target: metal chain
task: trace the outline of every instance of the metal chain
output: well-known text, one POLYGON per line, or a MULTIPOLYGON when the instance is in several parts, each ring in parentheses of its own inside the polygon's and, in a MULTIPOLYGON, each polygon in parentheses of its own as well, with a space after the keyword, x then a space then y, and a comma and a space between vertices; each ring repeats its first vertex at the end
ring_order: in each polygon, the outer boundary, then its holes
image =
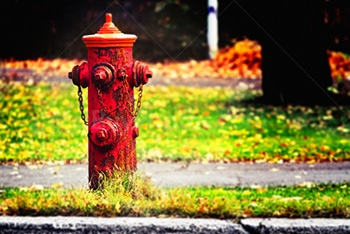
POLYGON ((84 113, 83 98, 82 93, 81 86, 78 86, 78 92, 79 108, 81 112, 81 118, 86 126, 88 126, 88 122, 86 121, 86 117, 84 113))
POLYGON ((139 96, 136 109, 135 114, 135 119, 138 115, 141 107, 141 101, 143 93, 143 84, 141 84, 139 88, 139 92, 138 96, 139 96))
POLYGON ((123 87, 122 92, 124 88, 125 95, 124 93, 124 97, 126 101, 127 107, 127 109, 128 111, 131 116, 134 117, 134 115, 132 107, 131 98, 128 90, 127 83, 127 77, 129 76, 125 75, 125 77, 124 77, 122 85, 123 87))
POLYGON ((107 109, 103 103, 102 98, 101 89, 97 87, 96 86, 97 92, 97 94, 99 103, 103 110, 106 115, 113 115, 111 114, 117 110, 117 108, 111 111, 107 110, 107 109))
MULTIPOLYGON (((111 115, 122 107, 123 102, 126 101, 127 108, 126 108, 130 115, 134 118, 138 116, 141 106, 141 102, 143 94, 143 85, 141 84, 139 88, 139 92, 138 96, 139 96, 135 112, 133 112, 133 104, 131 100, 132 100, 130 96, 127 80, 128 75, 124 73, 121 86, 120 93, 119 101, 115 109, 111 111, 107 109, 102 100, 102 96, 101 89, 100 87, 96 86, 98 100, 101 107, 106 115, 111 115)), ((124 135, 120 140, 123 141, 121 142, 131 140, 126 136, 128 135, 124 135)), ((116 141, 112 147, 116 147, 117 141, 116 141)), ((132 156, 132 165, 134 165, 134 159, 132 156)), ((83 119, 83 115, 82 113, 82 117, 83 119)))
MULTIPOLYGON (((125 74, 123 77, 122 85, 120 95, 121 95, 120 100, 126 100, 127 102, 127 109, 130 115, 135 118, 138 116, 140 110, 141 104, 142 94, 143 90, 143 86, 141 83, 141 86, 139 88, 139 96, 137 106, 135 113, 133 113, 132 109, 132 104, 130 94, 128 90, 127 77, 129 76, 125 74)), ((107 109, 103 103, 102 98, 101 89, 97 87, 97 94, 99 103, 105 113, 105 114, 110 115, 115 112, 118 111, 119 108, 121 108, 121 102, 118 103, 117 107, 113 110, 110 111, 108 110, 107 109)))
MULTIPOLYGON (((112 113, 116 112, 120 107, 121 109, 121 102, 118 102, 116 107, 115 109, 110 111, 106 108, 104 104, 103 105, 102 96, 101 89, 97 86, 96 85, 98 99, 99 103, 106 115, 112 115, 112 113)), ((125 100, 123 89, 124 89, 124 83, 123 81, 121 90, 120 95, 120 100, 125 100)))

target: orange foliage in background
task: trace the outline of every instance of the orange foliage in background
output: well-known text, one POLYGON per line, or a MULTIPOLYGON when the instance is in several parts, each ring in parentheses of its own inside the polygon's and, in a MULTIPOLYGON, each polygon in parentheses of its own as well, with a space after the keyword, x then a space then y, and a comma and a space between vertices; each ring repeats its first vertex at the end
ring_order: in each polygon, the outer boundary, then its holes
POLYGON ((43 80, 53 80, 57 79, 59 80, 63 78, 68 78, 68 73, 72 70, 73 66, 80 64, 82 61, 75 59, 71 60, 58 58, 53 60, 50 60, 39 58, 36 60, 31 60, 17 61, 13 60, 7 61, 2 61, 0 65, 2 69, 0 78, 6 77, 10 79, 22 78, 25 80, 30 80, 39 77, 43 80))
POLYGON ((154 74, 175 78, 184 78, 182 79, 198 77, 229 78, 247 78, 254 79, 262 77, 261 66, 261 46, 255 41, 246 39, 235 43, 234 46, 220 50, 217 56, 214 60, 206 60, 198 62, 194 60, 187 62, 183 62, 157 63, 154 67, 154 74))
MULTIPOLYGON (((261 47, 259 43, 251 40, 245 39, 236 43, 231 47, 220 50, 216 58, 212 60, 207 60, 199 61, 191 60, 187 62, 170 62, 150 64, 150 67, 156 77, 166 77, 166 79, 193 79, 202 77, 221 78, 243 78, 254 79, 262 77, 261 64, 262 59, 261 52, 261 47)), ((1 70, 0 74, 0 78, 6 77, 10 79, 15 79, 19 77, 25 80, 35 79, 39 77, 44 80, 66 79, 69 71, 71 71, 72 67, 83 62, 78 60, 71 60, 58 58, 53 60, 45 60, 41 58, 36 60, 14 61, 16 60, 1 61, 0 66, 1 70)), ((350 59, 340 52, 329 51, 329 61, 331 69, 331 74, 334 80, 338 77, 345 79, 350 79, 350 59)))
POLYGON ((262 60, 261 51, 261 46, 255 41, 245 39, 245 40, 237 42, 234 46, 221 50, 218 54, 216 58, 212 61, 211 65, 217 72, 220 76, 225 78, 227 77, 250 78, 259 78, 262 76, 261 65, 261 58, 262 60))
POLYGON ((343 79, 349 79, 350 77, 350 58, 346 58, 346 57, 343 53, 339 52, 329 51, 329 62, 333 79, 337 79, 335 78, 340 77, 343 79))

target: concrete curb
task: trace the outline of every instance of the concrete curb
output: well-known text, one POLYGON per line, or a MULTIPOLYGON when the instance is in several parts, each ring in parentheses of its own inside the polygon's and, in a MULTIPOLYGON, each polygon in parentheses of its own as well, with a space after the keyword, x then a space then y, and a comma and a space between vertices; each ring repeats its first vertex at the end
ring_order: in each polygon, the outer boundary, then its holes
POLYGON ((303 233, 312 234, 310 233, 341 234, 350 233, 350 219, 327 219, 323 218, 309 219, 298 219, 273 218, 269 219, 245 219, 240 221, 244 229, 249 233, 273 234, 281 233, 296 234, 303 233))
POLYGON ((17 217, 0 217, 0 233, 55 233, 121 233, 125 234, 130 233, 186 233, 227 233, 248 234, 244 230, 241 225, 230 222, 220 220, 208 219, 183 219, 161 218, 105 218, 83 217, 17 217))
POLYGON ((64 217, 60 216, 54 217, 32 217, 2 216, 0 219, 0 233, 148 233, 224 233, 247 234, 252 233, 256 234, 260 233, 265 234, 284 233, 288 234, 311 233, 329 233, 350 233, 350 219, 259 219, 244 219, 238 224, 229 221, 210 219, 194 219, 172 218, 130 218, 132 217, 112 218, 78 217, 64 217))

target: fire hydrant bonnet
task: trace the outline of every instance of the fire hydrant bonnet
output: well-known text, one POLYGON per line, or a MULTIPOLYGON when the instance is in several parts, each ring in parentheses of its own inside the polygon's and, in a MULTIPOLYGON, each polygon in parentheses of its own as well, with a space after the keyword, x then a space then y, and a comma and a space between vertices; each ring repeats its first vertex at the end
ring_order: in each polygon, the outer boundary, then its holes
POLYGON ((111 47, 132 47, 137 38, 137 36, 132 34, 125 34, 123 33, 113 24, 112 19, 112 15, 110 14, 106 14, 106 22, 103 26, 96 34, 83 36, 83 40, 86 45, 86 47, 104 47, 102 48, 111 47))

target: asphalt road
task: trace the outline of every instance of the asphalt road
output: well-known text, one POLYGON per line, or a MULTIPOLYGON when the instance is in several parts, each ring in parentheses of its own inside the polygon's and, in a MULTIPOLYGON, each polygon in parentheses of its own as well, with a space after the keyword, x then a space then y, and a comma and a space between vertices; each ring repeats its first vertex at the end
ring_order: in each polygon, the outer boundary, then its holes
MULTIPOLYGON (((300 163, 269 164, 267 163, 256 164, 242 163, 232 163, 228 164, 220 163, 194 164, 164 163, 138 163, 138 169, 152 180, 153 184, 162 187, 189 186, 203 185, 204 186, 246 186, 257 185, 261 186, 272 185, 293 185, 307 183, 327 183, 331 182, 335 183, 347 181, 350 181, 350 162, 335 162, 331 163, 308 164, 300 163)), ((0 187, 36 186, 45 187, 49 187, 55 184, 65 187, 78 187, 87 186, 88 180, 88 164, 67 165, 63 164, 61 165, 0 165, 0 187)))

